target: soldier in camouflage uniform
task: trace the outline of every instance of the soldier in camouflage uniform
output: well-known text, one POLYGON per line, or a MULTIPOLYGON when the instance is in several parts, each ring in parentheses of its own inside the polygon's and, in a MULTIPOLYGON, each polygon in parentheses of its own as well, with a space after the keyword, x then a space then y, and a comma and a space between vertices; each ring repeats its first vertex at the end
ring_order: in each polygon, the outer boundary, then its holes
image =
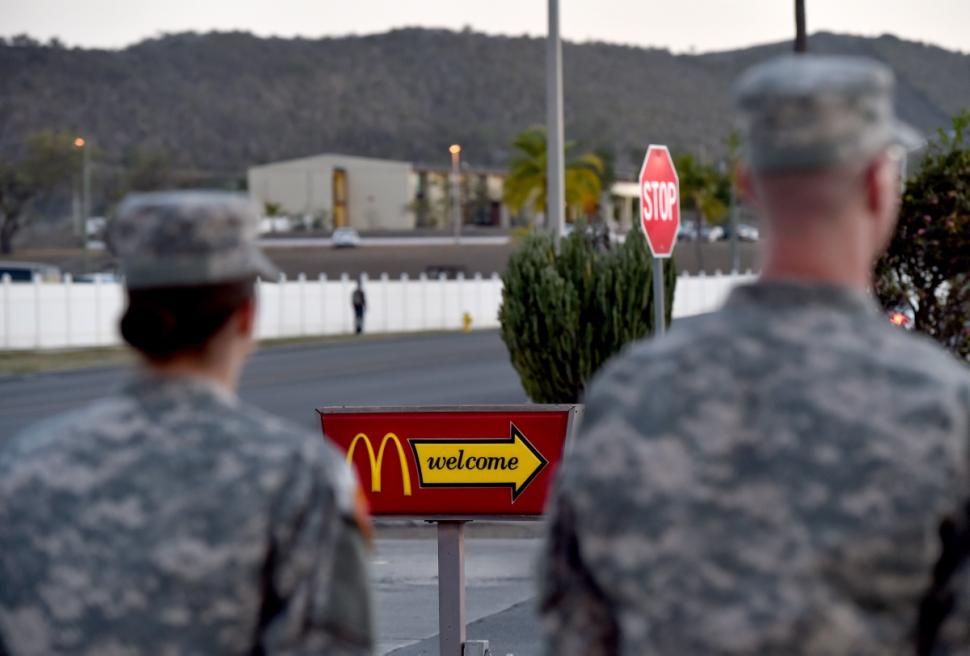
POLYGON ((374 648, 362 516, 356 479, 340 454, 322 438, 242 404, 234 394, 240 372, 253 343, 255 276, 274 276, 274 269, 254 245, 257 217, 248 203, 235 195, 212 192, 176 192, 128 197, 111 228, 110 241, 121 262, 130 297, 121 332, 143 357, 144 365, 126 386, 91 406, 47 422, 0 444, 0 655, 51 654, 369 654, 374 648))
MULTIPOLYGON (((890 325, 869 294, 872 263, 891 238, 899 203, 898 144, 912 145, 913 134, 893 118, 891 71, 867 59, 803 56, 770 61, 745 73, 735 89, 747 154, 743 185, 762 216, 766 240, 761 281, 735 289, 719 312, 676 322, 666 337, 638 343, 607 365, 591 385, 583 426, 558 476, 540 574, 540 604, 549 656, 636 655, 855 655, 913 653, 912 637, 919 601, 939 553, 938 522, 967 495, 967 444, 970 433, 970 374, 930 340, 890 325)), ((968 623, 965 609, 950 628, 952 646, 968 623)))

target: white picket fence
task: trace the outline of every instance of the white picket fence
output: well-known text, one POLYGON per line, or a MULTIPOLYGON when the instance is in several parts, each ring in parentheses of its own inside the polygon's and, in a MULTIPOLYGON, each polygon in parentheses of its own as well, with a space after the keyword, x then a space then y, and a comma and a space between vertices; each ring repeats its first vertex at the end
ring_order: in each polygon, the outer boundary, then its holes
MULTIPOLYGON (((58 349, 116 345, 121 343, 117 325, 124 307, 124 290, 121 284, 113 282, 77 283, 67 276, 63 282, 12 283, 6 276, 0 284, 0 350, 29 349, 58 349)), ((487 277, 476 275, 470 278, 447 279, 411 278, 405 275, 396 280, 383 275, 375 279, 362 278, 368 306, 365 324, 366 333, 393 333, 434 330, 457 330, 462 328, 465 313, 470 316, 473 330, 498 327, 498 309, 501 303, 502 283, 497 273, 487 277)), ((295 279, 259 283, 257 336, 262 339, 352 333, 354 325, 351 298, 356 282, 348 277, 307 279, 302 275, 295 279)), ((680 276, 675 295, 673 313, 674 319, 713 310, 722 302, 731 288, 754 277, 749 273, 740 275, 680 276)))

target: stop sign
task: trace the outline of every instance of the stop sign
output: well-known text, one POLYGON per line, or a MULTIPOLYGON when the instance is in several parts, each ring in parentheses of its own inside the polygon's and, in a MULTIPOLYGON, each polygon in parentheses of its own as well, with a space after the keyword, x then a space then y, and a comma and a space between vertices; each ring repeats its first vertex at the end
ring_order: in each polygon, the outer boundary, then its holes
POLYGON ((669 152, 666 146, 651 145, 648 149, 639 175, 641 222, 649 247, 654 257, 667 258, 672 254, 680 224, 679 179, 669 152))

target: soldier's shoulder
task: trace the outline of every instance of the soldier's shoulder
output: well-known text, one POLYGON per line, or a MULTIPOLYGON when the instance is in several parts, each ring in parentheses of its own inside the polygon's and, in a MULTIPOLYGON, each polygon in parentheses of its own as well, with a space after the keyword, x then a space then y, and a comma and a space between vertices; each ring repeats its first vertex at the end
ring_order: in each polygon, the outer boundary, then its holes
POLYGON ((352 518, 355 505, 358 482, 343 453, 320 432, 310 431, 279 417, 250 406, 240 406, 240 413, 252 422, 254 429, 250 443, 266 464, 275 459, 281 459, 289 463, 286 487, 288 496, 295 492, 297 497, 307 494, 314 485, 325 484, 332 492, 336 508, 342 514, 352 518), (264 457, 271 452, 275 457, 264 457))
POLYGON ((250 448, 270 450, 286 457, 295 457, 307 464, 321 469, 333 477, 342 477, 345 464, 343 454, 320 432, 315 432, 282 418, 249 405, 241 404, 238 409, 240 417, 251 426, 243 437, 248 441, 250 448))
POLYGON ((873 324, 871 330, 877 336, 873 341, 873 355, 889 361, 896 367, 912 373, 913 378, 909 382, 916 385, 921 381, 931 380, 942 385, 970 390, 970 362, 960 362, 956 356, 930 337, 921 333, 906 331, 885 321, 880 321, 873 324))
MULTIPOLYGON (((78 435, 102 432, 116 432, 122 427, 121 416, 128 419, 127 424, 131 423, 131 412, 134 408, 131 400, 122 395, 116 394, 103 397, 81 408, 65 412, 43 420, 25 428, 7 440, 0 441, 0 460, 8 460, 22 458, 43 452, 50 448, 58 448, 66 441, 76 444, 78 435)), ((128 425, 129 430, 136 427, 128 425)))
POLYGON ((330 444, 323 437, 322 432, 315 432, 284 418, 280 417, 248 404, 239 404, 238 411, 241 419, 251 425, 251 432, 246 437, 258 442, 271 442, 287 446, 294 449, 300 449, 321 447, 323 453, 334 453, 330 444))
POLYGON ((722 340, 732 329, 732 319, 722 311, 679 319, 661 339, 655 339, 650 336, 629 344, 607 362, 593 378, 591 389, 608 391, 613 384, 623 385, 635 379, 641 382, 652 376, 666 376, 669 368, 681 365, 684 360, 703 358, 707 351, 723 348, 722 340))

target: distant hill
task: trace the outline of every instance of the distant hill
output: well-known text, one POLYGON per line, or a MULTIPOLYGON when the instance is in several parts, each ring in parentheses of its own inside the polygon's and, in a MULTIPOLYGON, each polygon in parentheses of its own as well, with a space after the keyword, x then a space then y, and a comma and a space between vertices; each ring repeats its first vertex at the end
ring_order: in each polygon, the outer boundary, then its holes
MULTIPOLYGON (((166 152, 174 163, 187 169, 240 173, 251 164, 327 151, 447 164, 447 145, 458 141, 473 164, 503 167, 513 135, 544 120, 544 43, 540 38, 489 36, 472 32, 405 29, 372 36, 317 39, 258 38, 247 33, 178 34, 147 40, 119 51, 71 49, 19 40, 0 45, 0 153, 9 152, 29 133, 43 129, 65 130, 89 136, 107 158, 119 158, 135 146, 166 152)), ((723 152, 723 141, 731 128, 730 83, 750 63, 790 50, 788 43, 704 55, 674 55, 667 51, 597 43, 564 45, 566 135, 590 148, 607 148, 615 152, 620 170, 632 168, 635 156, 649 142, 665 142, 675 150, 692 149, 713 158, 723 152)), ((947 124, 948 116, 970 105, 970 56, 889 36, 866 38, 822 33, 811 36, 809 47, 814 52, 867 54, 887 62, 899 74, 899 108, 903 117, 925 131, 947 124)))

